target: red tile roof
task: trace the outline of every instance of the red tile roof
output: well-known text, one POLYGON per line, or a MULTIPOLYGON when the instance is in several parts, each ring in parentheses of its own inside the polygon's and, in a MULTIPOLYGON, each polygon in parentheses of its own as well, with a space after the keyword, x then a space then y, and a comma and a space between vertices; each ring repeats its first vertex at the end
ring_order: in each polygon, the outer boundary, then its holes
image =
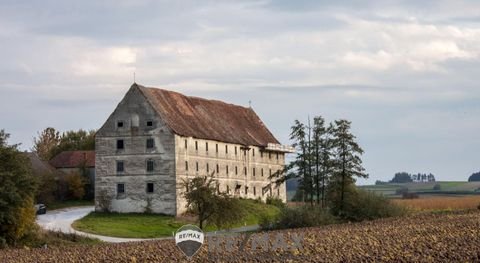
POLYGON ((50 160, 49 163, 56 168, 77 168, 81 166, 85 161, 87 167, 95 167, 95 151, 64 151, 59 154, 50 160))
POLYGON ((176 134, 183 136, 246 145, 265 146, 269 143, 279 143, 257 115, 252 108, 243 107, 215 100, 211 100, 195 97, 191 97, 175 92, 161 89, 144 87, 134 83, 133 86, 137 86, 160 116, 172 130, 176 134))

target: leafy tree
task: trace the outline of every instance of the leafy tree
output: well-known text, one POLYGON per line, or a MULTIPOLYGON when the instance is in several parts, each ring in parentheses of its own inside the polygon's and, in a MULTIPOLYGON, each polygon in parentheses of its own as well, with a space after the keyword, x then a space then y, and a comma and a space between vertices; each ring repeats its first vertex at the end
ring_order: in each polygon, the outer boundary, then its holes
POLYGON ((38 137, 34 139, 34 144, 32 150, 37 153, 40 158, 47 161, 54 157, 54 153, 58 147, 61 141, 60 133, 53 128, 49 127, 42 131, 43 132, 38 132, 38 137))
POLYGON ((478 173, 474 173, 469 177, 468 181, 471 182, 480 181, 480 172, 476 172, 478 173))
POLYGON ((333 132, 334 162, 334 171, 331 183, 332 185, 331 190, 333 198, 332 202, 339 204, 339 213, 344 209, 345 197, 348 192, 348 188, 350 185, 354 185, 356 178, 368 178, 368 174, 364 172, 365 170, 362 165, 362 161, 360 157, 363 153, 363 149, 358 144, 355 140, 357 138, 350 132, 351 122, 346 120, 337 120, 334 125, 333 132))
POLYGON ((413 176, 406 172, 398 172, 400 173, 396 173, 393 178, 390 182, 393 183, 406 183, 414 181, 412 179, 413 176))
POLYGON ((78 173, 70 173, 65 176, 68 187, 68 193, 70 198, 73 199, 81 199, 84 197, 85 193, 85 184, 84 177, 78 173))
POLYGON ((28 228, 34 224, 35 215, 33 207, 33 202, 36 185, 31 172, 31 168, 29 159, 17 149, 19 145, 8 145, 7 142, 9 135, 0 129, 0 244, 3 239, 8 243, 14 243, 23 236, 27 232, 28 228))
POLYGON ((49 160, 58 154, 64 151, 85 150, 95 150, 95 130, 86 131, 81 129, 77 131, 68 131, 61 134, 53 128, 50 127, 38 133, 38 137, 34 139, 34 145, 32 149, 35 152, 44 160, 49 160))
POLYGON ((187 209, 197 215, 197 218, 200 228, 203 229, 207 221, 211 222, 216 225, 219 226, 231 225, 243 218, 243 214, 244 212, 238 200, 229 196, 228 194, 219 192, 216 184, 212 177, 204 176, 206 177, 196 177, 190 180, 182 182, 185 189, 184 196, 187 202, 187 209))

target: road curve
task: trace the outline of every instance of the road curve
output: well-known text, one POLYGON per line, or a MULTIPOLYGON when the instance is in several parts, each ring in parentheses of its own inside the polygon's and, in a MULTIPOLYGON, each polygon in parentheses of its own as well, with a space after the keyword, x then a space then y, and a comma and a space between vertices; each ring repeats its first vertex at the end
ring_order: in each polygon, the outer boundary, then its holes
MULTIPOLYGON (((104 236, 83 232, 73 229, 71 225, 75 221, 82 218, 95 210, 93 206, 85 206, 83 207, 73 207, 49 211, 43 215, 38 215, 36 222, 43 228, 48 230, 59 231, 65 233, 74 233, 83 236, 94 238, 96 238, 105 242, 116 243, 141 241, 167 239, 173 239, 173 237, 153 238, 144 239, 138 238, 124 238, 104 236)), ((253 225, 255 226, 246 226, 237 228, 206 233, 207 236, 214 235, 219 235, 258 230, 259 226, 253 225)))

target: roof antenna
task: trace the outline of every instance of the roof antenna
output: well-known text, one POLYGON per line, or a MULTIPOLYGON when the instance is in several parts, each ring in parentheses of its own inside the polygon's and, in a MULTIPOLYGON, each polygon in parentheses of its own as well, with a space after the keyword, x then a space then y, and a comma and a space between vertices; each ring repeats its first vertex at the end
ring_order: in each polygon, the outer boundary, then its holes
POLYGON ((249 100, 249 108, 251 108, 251 104, 252 102, 253 101, 249 100))
POLYGON ((134 83, 136 83, 136 75, 135 70, 133 73, 134 83))

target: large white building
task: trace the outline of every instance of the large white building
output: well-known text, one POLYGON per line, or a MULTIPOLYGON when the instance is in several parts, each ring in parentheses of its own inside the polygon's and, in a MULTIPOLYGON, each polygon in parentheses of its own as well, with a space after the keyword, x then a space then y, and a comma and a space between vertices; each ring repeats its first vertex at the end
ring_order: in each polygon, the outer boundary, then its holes
POLYGON ((292 149, 281 145, 251 108, 239 106, 218 101, 186 96, 176 92, 153 88, 147 88, 134 83, 117 107, 96 134, 96 207, 99 211, 108 207, 109 211, 124 212, 144 212, 148 210, 157 213, 176 215, 183 213, 187 207, 183 196, 182 181, 197 176, 213 175, 218 182, 219 190, 239 197, 264 199, 271 195, 286 201, 286 189, 285 184, 278 186, 271 183, 270 175, 284 168, 285 154, 292 149))

